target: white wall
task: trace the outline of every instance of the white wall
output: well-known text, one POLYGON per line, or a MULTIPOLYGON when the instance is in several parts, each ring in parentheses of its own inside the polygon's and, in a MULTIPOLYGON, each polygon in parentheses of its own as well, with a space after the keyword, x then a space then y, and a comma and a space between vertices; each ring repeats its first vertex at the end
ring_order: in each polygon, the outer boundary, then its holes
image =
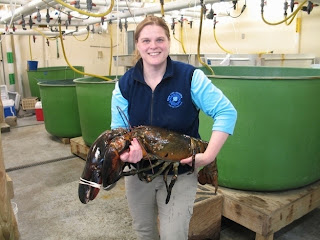
MULTIPOLYGON (((245 11, 239 18, 221 17, 217 17, 216 33, 219 43, 226 49, 234 53, 249 53, 249 54, 273 51, 273 53, 284 54, 314 54, 320 58, 320 49, 319 45, 320 33, 320 7, 315 7, 309 16, 306 12, 301 12, 297 15, 301 18, 301 33, 296 33, 296 19, 288 26, 284 24, 273 26, 267 25, 262 21, 261 16, 260 5, 261 1, 255 0, 247 0, 247 7, 245 11)), ((105 32, 101 34, 90 34, 89 38, 85 41, 80 41, 71 36, 64 37, 64 43, 67 57, 71 65, 85 66, 85 72, 106 76, 109 75, 109 67, 111 50, 109 32, 105 32), (102 56, 98 54, 102 51, 102 56)), ((31 41, 31 48, 33 59, 39 61, 39 67, 63 66, 67 65, 63 57, 60 39, 58 43, 59 58, 57 55, 57 44, 56 40, 50 41, 49 46, 46 44, 46 40, 41 36, 36 36, 35 42, 31 41)), ((30 60, 29 36, 22 35, 14 37, 14 45, 19 44, 20 54, 21 63, 16 69, 20 70, 24 97, 30 96, 30 91, 28 87, 27 68, 27 60, 30 60)), ((213 20, 205 20, 203 24, 201 47, 201 53, 224 53, 215 41, 213 35, 213 20)), ((184 36, 183 40, 187 53, 196 54, 199 28, 199 19, 193 23, 192 29, 186 22, 184 25, 183 32, 184 36)), ((277 22, 283 19, 283 1, 275 0, 268 0, 264 9, 265 17, 269 22, 277 22)), ((116 23, 112 24, 113 55, 119 55, 128 54, 126 51, 126 34, 124 30, 121 33, 116 23)), ((171 54, 183 53, 181 44, 172 37, 171 54)), ((111 75, 121 75, 124 71, 123 67, 116 68, 112 63, 112 68, 111 75)), ((237 16, 244 3, 244 0, 238 2, 238 10, 230 12, 233 16, 237 16)), ((175 35, 180 41, 180 24, 176 24, 175 35)), ((136 25, 130 24, 128 30, 133 30, 136 25)), ((76 37, 79 39, 84 39, 85 35, 76 37)), ((6 63, 5 46, 4 48, 4 59, 6 63)), ((6 38, 2 44, 6 45, 6 38)))

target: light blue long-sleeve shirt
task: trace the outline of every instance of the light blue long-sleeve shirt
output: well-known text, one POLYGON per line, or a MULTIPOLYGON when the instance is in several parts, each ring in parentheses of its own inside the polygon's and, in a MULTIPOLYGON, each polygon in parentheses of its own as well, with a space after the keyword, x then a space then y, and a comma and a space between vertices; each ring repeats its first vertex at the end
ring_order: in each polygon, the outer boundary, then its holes
MULTIPOLYGON (((211 130, 221 131, 229 134, 233 134, 237 117, 237 111, 229 100, 222 92, 222 91, 212 84, 210 79, 204 74, 202 70, 196 69, 193 74, 191 84, 191 93, 192 99, 194 103, 197 108, 202 110, 204 113, 213 118, 214 122, 211 130)), ((118 111, 117 106, 121 108, 125 115, 128 117, 128 102, 122 95, 119 86, 118 81, 113 92, 112 103, 112 116, 111 127, 112 129, 120 127, 127 127, 121 116, 118 111)))

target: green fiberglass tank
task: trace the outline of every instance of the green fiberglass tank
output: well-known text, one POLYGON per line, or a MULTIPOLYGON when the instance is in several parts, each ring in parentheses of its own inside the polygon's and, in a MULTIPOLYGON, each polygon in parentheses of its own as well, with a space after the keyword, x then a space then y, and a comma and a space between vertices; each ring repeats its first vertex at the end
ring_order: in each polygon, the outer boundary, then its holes
MULTIPOLYGON (((41 98, 40 94, 39 87, 37 83, 40 81, 59 80, 73 79, 81 77, 83 77, 83 75, 74 71, 68 66, 54 66, 56 67, 51 67, 37 68, 37 70, 29 70, 27 71, 31 96, 41 98)), ((77 70, 83 72, 85 67, 81 66, 72 66, 77 70)))
POLYGON ((43 81, 38 83, 40 90, 42 106, 44 118, 45 127, 47 131, 54 136, 66 138, 71 138, 81 136, 81 131, 79 115, 76 92, 76 88, 72 78, 65 80, 57 80, 43 81))
MULTIPOLYGON (((89 146, 93 143, 100 134, 106 130, 110 129, 111 121, 111 102, 112 92, 115 86, 116 80, 111 81, 107 81, 100 78, 92 77, 86 77, 84 78, 79 78, 74 80, 76 87, 79 111, 80 121, 82 133, 82 137, 85 143, 89 146)), ((118 78, 114 76, 107 76, 107 78, 114 79, 118 78)))
MULTIPOLYGON (((237 110, 238 118, 233 136, 229 137, 218 156, 219 185, 226 187, 245 190, 268 191, 285 190, 304 186, 320 179, 320 70, 307 68, 256 67, 227 66, 229 67, 212 67, 216 75, 209 75, 212 83, 222 90, 231 101, 237 110)), ((208 141, 211 134, 212 120, 201 112, 200 119, 200 136, 208 141)), ((202 68, 206 74, 210 74, 207 69, 202 68)))

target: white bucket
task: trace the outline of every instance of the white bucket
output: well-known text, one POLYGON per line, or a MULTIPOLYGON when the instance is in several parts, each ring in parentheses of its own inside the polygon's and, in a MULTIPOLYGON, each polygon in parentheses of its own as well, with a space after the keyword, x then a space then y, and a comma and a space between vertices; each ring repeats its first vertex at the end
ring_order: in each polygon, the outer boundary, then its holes
POLYGON ((11 202, 12 207, 15 217, 15 218, 18 225, 18 208, 16 203, 15 202, 11 202))

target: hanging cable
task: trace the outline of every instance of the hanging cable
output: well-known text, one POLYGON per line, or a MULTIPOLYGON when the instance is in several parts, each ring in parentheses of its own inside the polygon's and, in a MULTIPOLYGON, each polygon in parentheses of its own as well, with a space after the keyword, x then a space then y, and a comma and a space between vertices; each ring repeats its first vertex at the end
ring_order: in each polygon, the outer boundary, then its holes
POLYGON ((210 71, 212 75, 215 75, 213 70, 204 62, 202 60, 200 57, 200 44, 201 38, 202 26, 202 22, 205 5, 203 4, 203 0, 201 0, 201 7, 200 22, 199 31, 198 40, 197 51, 197 55, 198 61, 210 71))
POLYGON ((74 71, 80 74, 85 75, 91 76, 95 77, 100 78, 107 81, 112 81, 112 79, 105 77, 93 74, 82 72, 73 67, 69 62, 66 56, 63 40, 63 38, 61 28, 61 23, 59 23, 59 34, 62 50, 64 57, 65 60, 69 67, 74 71))

